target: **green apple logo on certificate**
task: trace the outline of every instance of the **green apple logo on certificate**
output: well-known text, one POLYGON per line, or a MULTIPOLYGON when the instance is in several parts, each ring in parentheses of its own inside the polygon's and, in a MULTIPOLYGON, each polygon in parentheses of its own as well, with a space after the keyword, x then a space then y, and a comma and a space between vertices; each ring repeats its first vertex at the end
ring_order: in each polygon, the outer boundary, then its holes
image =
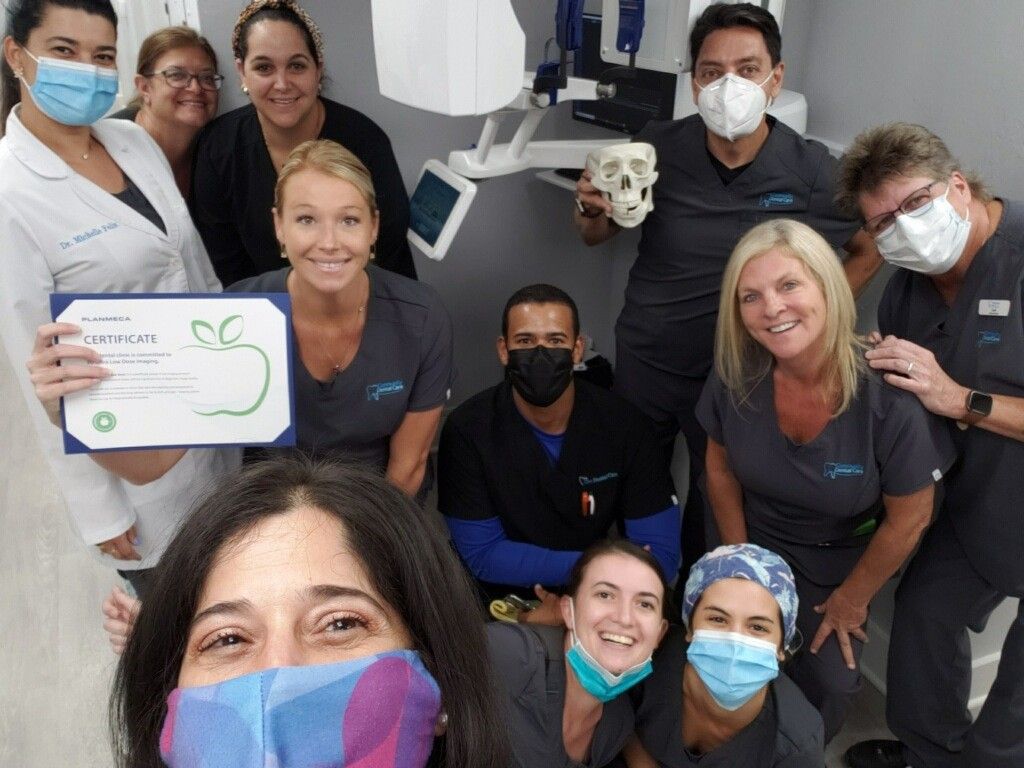
POLYGON ((195 358, 195 370, 215 370, 229 363, 235 372, 228 390, 218 386, 219 377, 208 377, 207 387, 200 386, 199 392, 209 397, 215 392, 221 393, 211 402, 193 402, 201 408, 194 411, 203 416, 227 415, 238 416, 247 416, 259 408, 266 396, 270 381, 270 360, 266 353, 256 345, 236 343, 243 333, 244 318, 237 314, 226 318, 215 333, 212 325, 202 320, 192 320, 191 325, 192 333, 201 344, 185 347, 182 351, 183 357, 191 349, 195 358), (214 354, 223 353, 227 356, 204 360, 203 351, 214 354))
POLYGON ((290 304, 287 294, 55 294, 50 298, 53 319, 78 325, 82 332, 59 339, 63 343, 91 347, 113 374, 95 386, 64 398, 63 404, 65 450, 70 453, 118 449, 177 446, 244 445, 279 446, 294 445, 290 304))

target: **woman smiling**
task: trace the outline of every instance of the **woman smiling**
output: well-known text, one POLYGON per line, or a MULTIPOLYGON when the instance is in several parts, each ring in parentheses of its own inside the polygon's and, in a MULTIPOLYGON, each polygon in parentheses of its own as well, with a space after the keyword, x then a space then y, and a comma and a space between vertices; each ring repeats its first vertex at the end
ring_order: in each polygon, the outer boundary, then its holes
POLYGON ((790 662, 789 674, 823 715, 826 743, 838 731, 860 682, 856 664, 865 636, 863 627, 871 599, 910 554, 931 519, 935 484, 952 463, 954 452, 943 427, 912 396, 889 385, 866 368, 862 345, 854 335, 855 310, 852 293, 831 247, 807 225, 782 218, 756 226, 739 241, 725 269, 716 337, 715 372, 703 391, 695 414, 708 433, 706 463, 709 498, 722 540, 728 544, 752 542, 780 554, 793 569, 801 606, 796 623, 809 645, 790 662))
POLYGON ((193 213, 219 278, 225 284, 280 268, 280 260, 268 214, 273 204, 275 181, 291 151, 306 140, 330 139, 349 149, 370 170, 380 212, 380 238, 375 247, 376 265, 415 279, 416 273, 406 236, 409 217, 408 197, 387 135, 372 120, 356 110, 321 96, 326 58, 319 29, 307 12, 292 0, 252 0, 241 13, 235 25, 232 46, 241 87, 252 103, 215 119, 199 136, 194 180, 193 213))

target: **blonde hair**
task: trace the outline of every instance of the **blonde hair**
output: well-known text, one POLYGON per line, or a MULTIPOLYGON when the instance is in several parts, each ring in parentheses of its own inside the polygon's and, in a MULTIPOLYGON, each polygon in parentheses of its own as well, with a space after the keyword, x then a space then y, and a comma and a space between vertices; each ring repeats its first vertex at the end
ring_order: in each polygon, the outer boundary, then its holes
POLYGON ((715 363, 717 373, 738 404, 742 404, 761 380, 770 373, 774 360, 770 352, 751 337, 742 320, 738 297, 738 287, 742 270, 752 260, 774 249, 800 261, 821 290, 825 300, 824 357, 826 397, 836 397, 838 405, 832 416, 842 414, 854 400, 860 378, 866 370, 862 354, 864 347, 855 334, 856 312, 853 295, 835 252, 819 234, 803 223, 786 219, 774 219, 758 225, 746 233, 733 250, 724 272, 715 340, 715 363))
MULTIPOLYGON (((152 75, 157 61, 167 52, 184 48, 198 48, 208 56, 215 71, 218 66, 216 54, 208 40, 193 29, 186 26, 171 26, 156 31, 147 36, 140 46, 137 60, 136 73, 147 77, 152 75)), ((143 98, 137 91, 128 106, 141 107, 143 98)))
POLYGON ((859 215, 858 198, 860 194, 873 192, 886 182, 896 177, 926 176, 938 180, 946 180, 955 171, 961 173, 968 182, 973 196, 984 203, 993 199, 979 175, 964 168, 939 137, 921 125, 899 122, 894 122, 866 130, 856 137, 841 158, 837 179, 835 200, 839 207, 852 215, 859 215))
POLYGON ((373 216, 378 215, 374 186, 368 169, 353 153, 343 146, 331 140, 320 139, 305 141, 292 150, 279 174, 274 193, 274 206, 280 212, 283 206, 285 187, 292 176, 303 170, 311 169, 350 183, 361 193, 373 216))

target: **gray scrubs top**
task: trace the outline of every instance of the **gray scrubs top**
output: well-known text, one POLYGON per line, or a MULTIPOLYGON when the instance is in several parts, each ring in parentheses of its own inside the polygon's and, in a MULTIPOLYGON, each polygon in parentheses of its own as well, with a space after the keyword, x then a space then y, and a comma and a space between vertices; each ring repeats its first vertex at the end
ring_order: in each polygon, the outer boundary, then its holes
POLYGON ((644 220, 638 255, 629 275, 624 307, 616 325, 616 336, 637 358, 659 369, 701 379, 710 372, 721 281, 727 259, 741 236, 753 226, 768 219, 783 217, 797 219, 817 230, 836 249, 847 243, 858 230, 859 221, 841 214, 833 203, 836 162, 822 143, 806 140, 770 116, 771 133, 751 165, 727 186, 717 174, 707 149, 704 123, 697 114, 678 121, 650 121, 634 139, 656 146, 659 177, 653 188, 654 208, 644 220))
MULTIPOLYGON (((336 455, 384 470, 388 461, 390 436, 397 430, 407 412, 428 410, 444 404, 450 395, 452 376, 452 328, 449 316, 437 293, 425 284, 369 265, 370 291, 363 334, 356 354, 349 366, 325 383, 314 378, 303 364, 293 332, 293 354, 297 447, 313 456, 336 455)), ((226 290, 232 292, 286 292, 286 280, 291 267, 240 280, 226 290)))
POLYGON ((954 451, 942 420, 927 412, 915 396, 885 384, 878 374, 863 375, 855 398, 846 412, 828 422, 820 434, 807 444, 794 443, 780 430, 774 403, 773 375, 768 374, 739 407, 716 374, 708 379, 695 413, 710 437, 726 448, 730 468, 743 489, 744 511, 750 540, 783 555, 792 567, 820 586, 837 586, 848 574, 865 548, 871 533, 857 534, 857 529, 883 512, 881 494, 908 495, 938 481, 954 460, 954 451))
MULTIPOLYGON (((1024 204, 1005 200, 1003 215, 994 233, 976 254, 952 306, 946 305, 929 277, 901 269, 894 274, 886 288, 879 306, 879 327, 883 334, 894 334, 932 350, 943 370, 958 384, 987 393, 1024 397, 1024 204)), ((961 456, 945 480, 944 509, 948 511, 964 551, 983 578, 1006 594, 1024 598, 1024 518, 1021 511, 1024 498, 1024 443, 980 428, 959 429, 952 420, 945 420, 961 456)))
POLYGON ((604 704, 602 715, 594 731, 588 762, 575 762, 565 752, 562 729, 566 682, 566 663, 564 651, 565 628, 494 622, 486 627, 491 664, 505 698, 506 712, 512 752, 509 764, 512 768, 598 768, 612 763, 634 730, 634 713, 627 693, 604 704))
POLYGON ((685 629, 674 625, 653 656, 654 673, 638 686, 637 733, 644 747, 662 768, 822 768, 825 764, 823 750, 823 729, 821 716, 792 681, 782 673, 771 685, 763 708, 756 718, 730 740, 708 753, 696 754, 687 749, 682 738, 683 714, 682 684, 686 658, 685 629))

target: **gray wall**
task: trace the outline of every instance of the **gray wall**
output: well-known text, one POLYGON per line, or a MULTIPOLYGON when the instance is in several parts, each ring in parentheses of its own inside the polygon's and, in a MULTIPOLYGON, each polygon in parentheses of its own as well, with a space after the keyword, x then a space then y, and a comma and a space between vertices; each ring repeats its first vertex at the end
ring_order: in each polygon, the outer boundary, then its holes
POLYGON ((997 193, 1019 198, 1024 192, 1024 100, 1019 96, 1024 80, 1014 59, 1024 36, 1024 8, 1019 0, 987 0, 982 3, 966 3, 961 0, 858 0, 788 0, 785 25, 807 30, 805 40, 785 40, 790 51, 800 47, 798 79, 809 104, 808 133, 845 144, 863 129, 886 121, 901 120, 924 124, 941 136, 963 163, 981 173, 997 193))
MULTIPOLYGON (((635 252, 635 236, 595 250, 583 247, 571 223, 571 193, 536 179, 531 172, 482 181, 474 204, 448 255, 441 263, 430 261, 413 249, 420 277, 439 291, 455 322, 457 377, 453 405, 498 380, 501 373, 493 350, 504 302, 515 289, 531 282, 551 282, 570 292, 579 305, 584 332, 594 337, 598 349, 611 357, 614 319, 621 303, 622 281, 613 281, 613 273, 623 274, 635 252)), ((324 32, 329 83, 324 94, 366 113, 388 133, 410 192, 423 162, 430 157, 446 160, 449 150, 468 147, 476 141, 484 119, 446 117, 413 109, 385 99, 378 93, 373 51, 369 0, 305 0, 303 4, 324 32)), ((230 77, 223 93, 224 110, 246 103, 230 68, 230 33, 242 0, 204 0, 200 4, 202 29, 222 59, 222 72, 230 77)), ((527 59, 531 67, 541 58, 544 40, 553 35, 553 3, 517 0, 512 3, 527 37, 527 59)), ((596 138, 616 135, 572 120, 568 103, 555 107, 538 130, 537 139, 565 137, 596 138)), ((513 115, 498 140, 507 142, 516 121, 513 115)))

